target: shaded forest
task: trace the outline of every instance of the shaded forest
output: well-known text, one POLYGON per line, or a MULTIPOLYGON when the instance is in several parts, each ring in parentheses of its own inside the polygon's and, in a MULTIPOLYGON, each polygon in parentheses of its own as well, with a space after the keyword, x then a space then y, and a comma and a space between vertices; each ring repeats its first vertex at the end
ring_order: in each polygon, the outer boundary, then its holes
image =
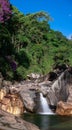
POLYGON ((68 40, 62 33, 58 31, 54 31, 50 26, 49 21, 52 20, 52 19, 48 13, 44 12, 38 12, 34 14, 27 14, 25 15, 20 12, 16 7, 11 6, 12 14, 11 12, 11 17, 3 23, 1 21, 0 26, 0 71, 5 78, 5 79, 14 80, 21 80, 26 79, 27 74, 34 73, 45 74, 52 70, 54 66, 63 64, 72 65, 72 40, 68 40))

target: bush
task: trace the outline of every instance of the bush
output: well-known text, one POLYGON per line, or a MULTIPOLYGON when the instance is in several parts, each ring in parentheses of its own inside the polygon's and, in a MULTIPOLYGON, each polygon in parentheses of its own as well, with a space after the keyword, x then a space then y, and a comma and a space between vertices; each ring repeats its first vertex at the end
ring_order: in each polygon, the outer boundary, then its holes
POLYGON ((19 65, 21 65, 26 68, 28 68, 30 65, 30 55, 28 54, 27 53, 25 49, 20 49, 20 50, 17 56, 17 59, 19 63, 19 65))
POLYGON ((21 80, 26 79, 27 75, 26 70, 23 66, 19 66, 16 71, 16 79, 21 80))

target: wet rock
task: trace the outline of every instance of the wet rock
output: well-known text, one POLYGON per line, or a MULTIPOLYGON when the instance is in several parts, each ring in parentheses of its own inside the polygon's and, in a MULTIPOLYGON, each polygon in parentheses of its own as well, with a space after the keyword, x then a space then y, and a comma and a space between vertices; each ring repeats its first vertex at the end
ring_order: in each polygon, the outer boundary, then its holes
POLYGON ((6 112, 2 110, 0 110, 0 130, 39 130, 39 128, 33 124, 26 122, 28 121, 23 120, 20 118, 6 112))
POLYGON ((64 115, 68 116, 72 116, 72 104, 61 101, 60 102, 59 101, 57 105, 56 112, 59 116, 60 115, 64 116, 64 115))
POLYGON ((50 81, 45 81, 38 84, 38 91, 40 92, 45 96, 47 96, 47 94, 52 84, 52 82, 50 81))
POLYGON ((46 87, 42 86, 39 90, 45 97, 47 95, 47 91, 49 89, 45 86, 46 87))

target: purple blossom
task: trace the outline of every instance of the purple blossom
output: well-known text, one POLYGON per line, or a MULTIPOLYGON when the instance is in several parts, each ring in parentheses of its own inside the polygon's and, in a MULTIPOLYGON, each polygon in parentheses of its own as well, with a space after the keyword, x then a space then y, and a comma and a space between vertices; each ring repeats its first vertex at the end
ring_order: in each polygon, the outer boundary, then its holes
POLYGON ((17 68, 17 64, 15 60, 13 60, 11 56, 5 56, 5 57, 9 63, 11 67, 13 70, 14 72, 17 68))
POLYGON ((11 14, 11 10, 9 0, 0 0, 0 23, 2 23, 9 19, 11 14))
POLYGON ((17 68, 17 63, 14 61, 13 60, 10 64, 14 72, 17 68))

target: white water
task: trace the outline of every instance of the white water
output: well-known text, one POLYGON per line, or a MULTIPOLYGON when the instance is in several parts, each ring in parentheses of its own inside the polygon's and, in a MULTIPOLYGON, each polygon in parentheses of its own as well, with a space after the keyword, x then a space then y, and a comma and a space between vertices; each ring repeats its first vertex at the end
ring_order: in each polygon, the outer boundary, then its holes
POLYGON ((41 92, 40 94, 40 99, 42 110, 43 111, 38 113, 43 114, 50 114, 48 115, 52 114, 53 114, 53 113, 49 107, 47 100, 45 97, 44 98, 41 92))

